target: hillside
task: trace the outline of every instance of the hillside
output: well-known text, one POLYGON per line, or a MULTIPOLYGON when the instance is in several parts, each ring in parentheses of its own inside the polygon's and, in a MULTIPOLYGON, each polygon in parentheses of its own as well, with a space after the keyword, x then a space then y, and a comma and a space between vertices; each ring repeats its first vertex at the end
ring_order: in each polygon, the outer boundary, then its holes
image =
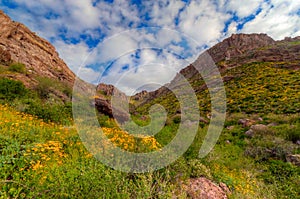
MULTIPOLYGON (((252 112, 246 109, 251 108, 237 102, 245 103, 249 101, 250 106, 260 102, 265 102, 265 106, 259 105, 261 109, 253 110, 253 112, 270 112, 275 111, 275 106, 279 105, 285 107, 285 109, 289 109, 287 104, 281 100, 276 100, 275 104, 270 102, 275 98, 276 99, 285 94, 276 91, 286 90, 288 96, 284 95, 288 99, 293 110, 287 111, 287 113, 294 113, 299 112, 299 84, 300 52, 300 37, 292 38, 287 38, 281 41, 276 41, 264 34, 237 34, 230 37, 209 49, 207 51, 215 62, 219 69, 227 90, 227 102, 231 103, 228 110, 230 112, 236 112, 237 109, 233 110, 232 103, 234 101, 235 108, 241 106, 246 108, 238 111, 243 112, 252 112), (245 86, 240 86, 240 94, 234 97, 230 94, 236 91, 238 84, 242 84, 245 86), (245 95, 242 99, 238 99, 242 94, 245 95), (267 108, 271 104, 274 108, 267 108), (252 93, 256 90, 261 93, 252 93), (242 91, 243 87, 247 90, 242 91)), ((198 60, 180 71, 180 75, 184 76, 191 84, 200 101, 206 100, 206 103, 200 102, 200 104, 209 104, 208 96, 204 92, 206 88, 205 84, 199 72, 195 68, 198 60)), ((159 101, 164 104, 164 100, 170 100, 171 92, 167 89, 163 87, 155 91, 149 93, 145 91, 139 93, 132 97, 134 104, 138 105, 138 109, 142 109, 155 101, 159 101)), ((179 75, 171 81, 169 85, 176 85, 179 75)), ((206 112, 209 110, 204 108, 206 112)))

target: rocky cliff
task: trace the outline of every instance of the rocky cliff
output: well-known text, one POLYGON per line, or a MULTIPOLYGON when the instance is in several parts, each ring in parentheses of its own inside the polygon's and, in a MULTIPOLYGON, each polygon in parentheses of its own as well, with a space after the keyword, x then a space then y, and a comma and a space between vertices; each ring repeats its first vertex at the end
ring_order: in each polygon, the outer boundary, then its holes
POLYGON ((1 11, 0 12, 0 64, 4 65, 8 65, 13 62, 17 62, 25 64, 26 70, 26 77, 24 74, 23 76, 19 74, 11 77, 22 81, 25 85, 29 86, 34 84, 36 76, 46 77, 59 80, 70 85, 74 82, 75 77, 74 73, 70 70, 64 62, 59 56, 55 49, 49 42, 30 31, 27 27, 20 23, 12 21, 10 18, 1 11))

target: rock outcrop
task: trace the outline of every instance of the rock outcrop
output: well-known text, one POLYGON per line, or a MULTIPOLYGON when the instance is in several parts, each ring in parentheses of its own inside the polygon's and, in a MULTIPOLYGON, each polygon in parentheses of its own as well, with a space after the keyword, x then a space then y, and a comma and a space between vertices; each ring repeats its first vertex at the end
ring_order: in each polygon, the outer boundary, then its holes
POLYGON ((39 76, 46 77, 59 80, 68 84, 72 85, 75 79, 75 75, 73 73, 59 56, 55 49, 49 42, 30 31, 27 27, 20 23, 12 21, 11 19, 0 10, 0 64, 7 65, 13 62, 19 62, 25 64, 27 71, 27 78, 19 78, 26 86, 27 81, 33 81, 29 84, 34 84, 34 77, 39 76))
POLYGON ((233 34, 232 36, 217 44, 208 50, 208 53, 212 56, 213 60, 217 63, 225 59, 225 60, 229 60, 235 57, 237 57, 245 53, 247 53, 258 48, 276 44, 275 43, 275 42, 272 38, 265 34, 233 34))
POLYGON ((129 101, 129 98, 122 92, 112 85, 100 84, 96 87, 96 91, 97 95, 94 99, 94 104, 96 108, 99 112, 104 114, 112 118, 115 118, 118 122, 123 123, 128 120, 130 116, 129 115, 128 110, 126 110, 126 102, 128 105, 129 101), (112 104, 112 101, 116 103, 112 104), (114 98, 113 100, 111 99, 114 98))
POLYGON ((273 40, 272 38, 265 34, 233 34, 232 36, 217 44, 211 48, 207 51, 218 65, 221 69, 226 68, 234 67, 242 65, 246 63, 257 62, 287 62, 289 68, 299 67, 300 55, 300 44, 299 46, 300 37, 290 38, 285 38, 284 40, 278 41, 273 40))

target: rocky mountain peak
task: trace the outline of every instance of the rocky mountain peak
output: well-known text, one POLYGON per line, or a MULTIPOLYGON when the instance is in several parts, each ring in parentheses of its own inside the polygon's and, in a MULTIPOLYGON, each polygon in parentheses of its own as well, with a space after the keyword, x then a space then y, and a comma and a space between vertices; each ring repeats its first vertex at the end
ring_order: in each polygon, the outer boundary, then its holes
POLYGON ((236 57, 250 51, 258 48, 275 44, 275 41, 270 37, 266 34, 233 34, 232 36, 217 44, 208 50, 208 52, 216 63, 221 61, 225 59, 225 60, 229 60, 233 57, 236 57))
POLYGON ((70 85, 74 82, 75 78, 74 74, 67 66, 64 62, 59 56, 54 47, 47 41, 36 34, 30 31, 27 27, 20 23, 12 21, 3 11, 0 11, 0 64, 8 65, 13 62, 19 62, 25 64, 27 72, 27 78, 25 76, 24 79, 20 78, 21 81, 28 84, 28 82, 24 82, 25 78, 27 81, 34 80, 33 76, 39 76, 57 79, 70 85))

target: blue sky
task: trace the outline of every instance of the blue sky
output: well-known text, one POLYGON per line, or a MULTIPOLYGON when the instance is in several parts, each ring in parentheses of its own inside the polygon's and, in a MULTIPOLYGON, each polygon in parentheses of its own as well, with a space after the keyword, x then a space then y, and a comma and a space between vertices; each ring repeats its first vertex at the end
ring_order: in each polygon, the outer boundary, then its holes
POLYGON ((166 0, 162 1, 122 0, 1 0, 0 8, 14 20, 23 23, 39 35, 47 39, 55 46, 61 57, 76 74, 83 79, 95 83, 102 82, 115 84, 128 94, 133 94, 138 87, 151 84, 162 85, 170 81, 178 71, 196 59, 200 52, 234 33, 266 33, 278 41, 287 36, 294 37, 300 35, 300 0, 251 0, 247 1, 229 0, 166 0))

